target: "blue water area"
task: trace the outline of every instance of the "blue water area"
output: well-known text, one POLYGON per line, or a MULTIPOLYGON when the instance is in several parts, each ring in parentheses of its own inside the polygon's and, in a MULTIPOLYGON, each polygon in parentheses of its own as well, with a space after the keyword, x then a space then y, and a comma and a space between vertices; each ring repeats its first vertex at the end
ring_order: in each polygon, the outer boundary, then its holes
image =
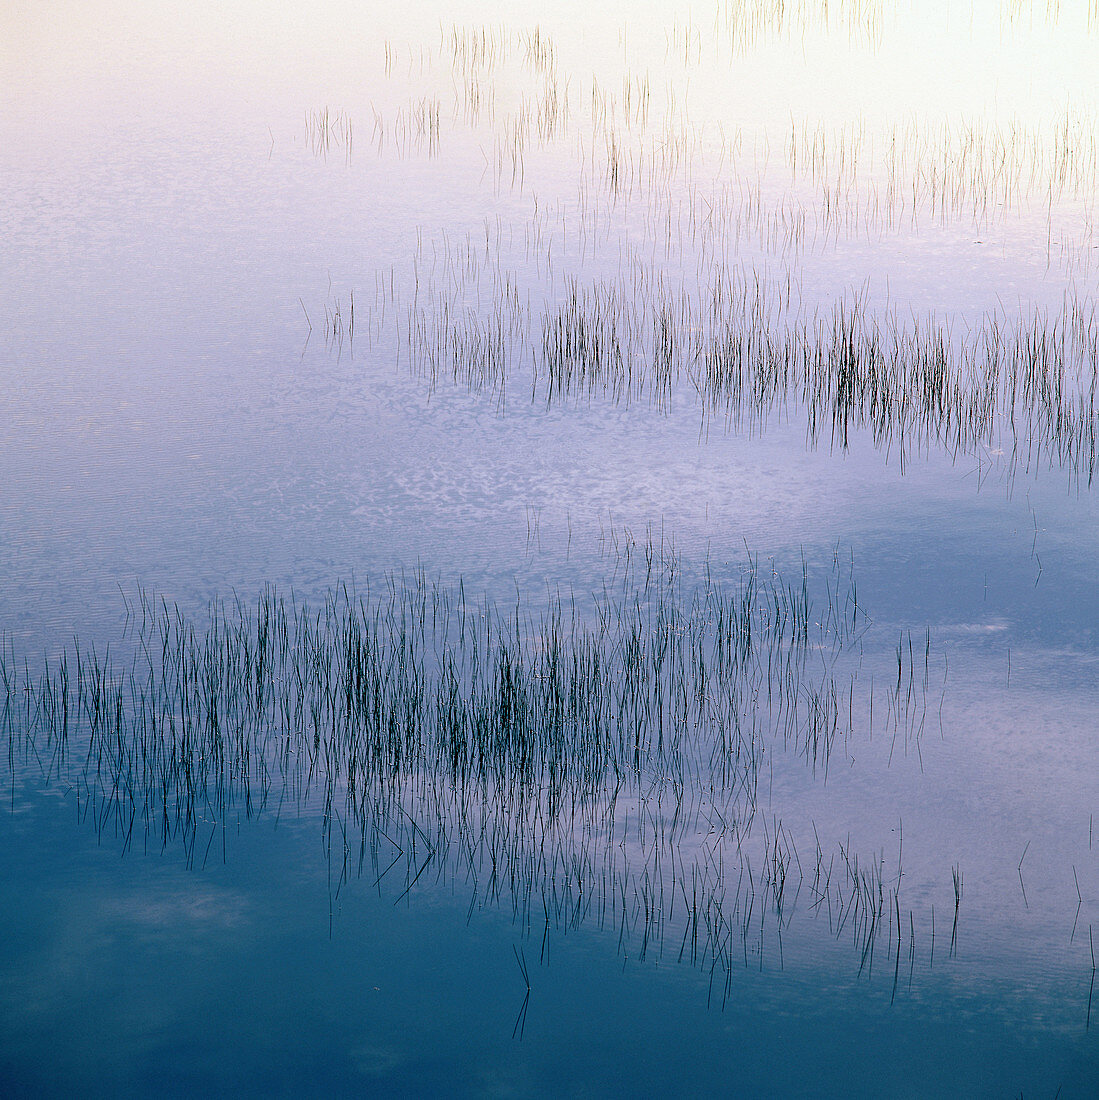
POLYGON ((507 904, 468 906, 468 888, 429 882, 407 896, 365 874, 334 888, 316 817, 290 815, 235 823, 188 867, 186 854, 152 844, 119 858, 120 840, 77 822, 72 799, 54 791, 25 798, 5 829, 3 1007, 7 1021, 2 1069, 8 1094, 191 1095, 199 1091, 291 1095, 331 1093, 577 1095, 695 1089, 811 1096, 862 1093, 994 1095, 1015 1088, 1086 1096, 1095 1080, 1094 1044, 1085 1024, 1090 974, 1045 970, 1028 989, 970 947, 979 934, 964 925, 956 958, 943 940, 930 966, 924 945, 913 968, 905 954, 896 991, 891 959, 860 975, 849 944, 822 929, 823 918, 801 913, 808 941, 761 960, 753 946, 726 979, 682 958, 678 935, 641 961, 593 918, 552 927, 514 920, 507 904))

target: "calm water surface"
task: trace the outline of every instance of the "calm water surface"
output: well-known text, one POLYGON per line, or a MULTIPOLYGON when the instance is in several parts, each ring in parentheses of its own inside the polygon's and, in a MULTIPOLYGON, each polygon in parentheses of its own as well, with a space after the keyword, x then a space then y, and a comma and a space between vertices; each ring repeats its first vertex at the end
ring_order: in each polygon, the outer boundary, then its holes
MULTIPOLYGON (((1 17, 0 185, 5 196, 3 406, 0 428, 0 625, 6 673, 0 825, 0 1092, 6 1095, 359 1094, 1094 1095, 1099 1088, 1093 940, 1099 920, 1095 453, 1098 24, 1086 5, 731 4, 543 7, 200 4, 176 12, 107 0, 85 5, 9 5, 1 17), (425 633, 419 653, 430 694, 463 636, 520 619, 510 656, 531 693, 547 681, 551 602, 603 644, 610 690, 631 682, 631 621, 648 660, 664 640, 678 656, 660 706, 696 715, 680 754, 641 712, 614 717, 615 742, 582 782, 495 749, 496 787, 440 765, 437 722, 403 763, 371 774, 359 804, 344 758, 317 756, 303 771, 254 723, 252 770, 175 801, 183 763, 157 774, 118 766, 84 710, 61 752, 43 687, 79 652, 126 686, 121 727, 132 737, 142 688, 123 678, 141 649, 141 599, 205 637, 212 600, 253 622, 264 590, 318 610, 346 584, 377 611, 381 648, 399 634, 387 593, 428 591, 476 609, 470 633, 425 633), (800 650, 760 603, 740 693, 717 721, 698 716, 721 692, 696 671, 685 639, 714 643, 707 592, 741 593, 752 575, 758 591, 812 604, 800 650), (919 359, 935 399, 903 385, 886 398, 891 366, 919 359), (723 772, 713 746, 736 728, 755 753, 723 772), (805 738, 830 729, 827 751, 806 753, 805 738)), ((501 716, 500 665, 483 684, 469 666, 466 703, 501 716)))

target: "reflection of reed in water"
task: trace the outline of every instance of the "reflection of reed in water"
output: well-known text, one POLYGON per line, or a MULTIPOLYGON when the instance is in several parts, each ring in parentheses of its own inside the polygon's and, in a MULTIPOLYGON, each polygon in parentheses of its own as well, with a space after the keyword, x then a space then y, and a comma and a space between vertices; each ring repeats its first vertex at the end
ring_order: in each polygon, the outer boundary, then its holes
MULTIPOLYGON (((337 892, 349 876, 369 873, 378 885, 398 882, 397 897, 439 879, 465 881, 474 903, 510 904, 523 926, 566 927, 585 920, 612 927, 642 957, 671 950, 694 963, 727 970, 737 959, 761 965, 765 943, 789 924, 804 889, 837 935, 851 931, 864 968, 883 929, 896 935, 880 860, 862 863, 850 852, 803 862, 789 829, 760 811, 761 783, 800 760, 822 778, 865 710, 858 672, 867 620, 838 561, 814 601, 807 569, 794 584, 751 559, 732 585, 714 580, 708 563, 697 583, 685 584, 679 559, 667 545, 626 541, 591 602, 553 596, 537 609, 517 595, 505 605, 468 599, 464 584, 433 583, 421 571, 360 593, 342 586, 315 611, 268 588, 253 607, 214 605, 203 627, 143 592, 129 609, 123 659, 74 646, 34 674, 8 650, 1 662, 8 767, 71 785, 83 818, 128 849, 136 836, 182 846, 189 864, 205 863, 229 819, 296 810, 318 814, 337 892)), ((917 737, 926 705, 926 662, 919 691, 911 644, 898 646, 886 722, 917 737)))

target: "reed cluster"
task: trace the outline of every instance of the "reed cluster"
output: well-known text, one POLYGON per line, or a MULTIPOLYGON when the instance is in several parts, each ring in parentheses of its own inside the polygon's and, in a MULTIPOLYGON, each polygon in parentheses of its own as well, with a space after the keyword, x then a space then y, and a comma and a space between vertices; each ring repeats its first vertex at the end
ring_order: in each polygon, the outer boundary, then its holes
MULTIPOLYGON (((679 957, 726 967, 738 956, 760 963, 765 935, 779 934, 804 886, 837 934, 852 929, 861 953, 879 933, 887 895, 853 863, 838 877, 818 846, 816 866, 803 869, 791 832, 765 815, 762 782, 797 761, 822 776, 855 727, 870 729, 875 710, 860 684, 861 638, 869 623, 856 600, 853 578, 838 567, 814 602, 807 568, 793 584, 751 558, 734 584, 714 580, 709 567, 687 586, 676 555, 660 543, 625 541, 612 573, 589 599, 551 593, 537 610, 519 595, 502 606, 416 572, 361 591, 340 586, 315 610, 268 588, 254 604, 213 605, 203 626, 143 592, 128 607, 127 628, 111 653, 74 645, 33 671, 6 646, 0 659, 3 730, 12 782, 28 770, 67 788, 101 836, 183 846, 189 863, 205 862, 230 821, 273 812, 317 813, 338 889, 356 874, 399 884, 398 899, 422 881, 461 878, 471 890, 471 905, 507 902, 528 927, 539 915, 547 930, 588 919, 613 927, 642 957, 676 929, 679 957)), ((918 737, 926 707, 926 656, 921 690, 911 645, 898 647, 896 680, 877 716, 897 735, 918 737)))

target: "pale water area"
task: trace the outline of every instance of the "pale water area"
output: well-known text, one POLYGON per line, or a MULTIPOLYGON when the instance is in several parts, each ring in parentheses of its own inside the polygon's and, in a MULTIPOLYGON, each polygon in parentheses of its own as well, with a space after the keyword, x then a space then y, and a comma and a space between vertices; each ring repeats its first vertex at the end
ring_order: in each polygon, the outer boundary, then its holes
POLYGON ((1090 1096, 1099 1092, 1099 1004, 1093 1004, 1099 900, 1099 601, 1095 475, 1099 160, 1099 13, 1089 1, 928 4, 754 0, 616 5, 8 3, 0 15, 3 348, 0 432, 0 1094, 1090 1096))

